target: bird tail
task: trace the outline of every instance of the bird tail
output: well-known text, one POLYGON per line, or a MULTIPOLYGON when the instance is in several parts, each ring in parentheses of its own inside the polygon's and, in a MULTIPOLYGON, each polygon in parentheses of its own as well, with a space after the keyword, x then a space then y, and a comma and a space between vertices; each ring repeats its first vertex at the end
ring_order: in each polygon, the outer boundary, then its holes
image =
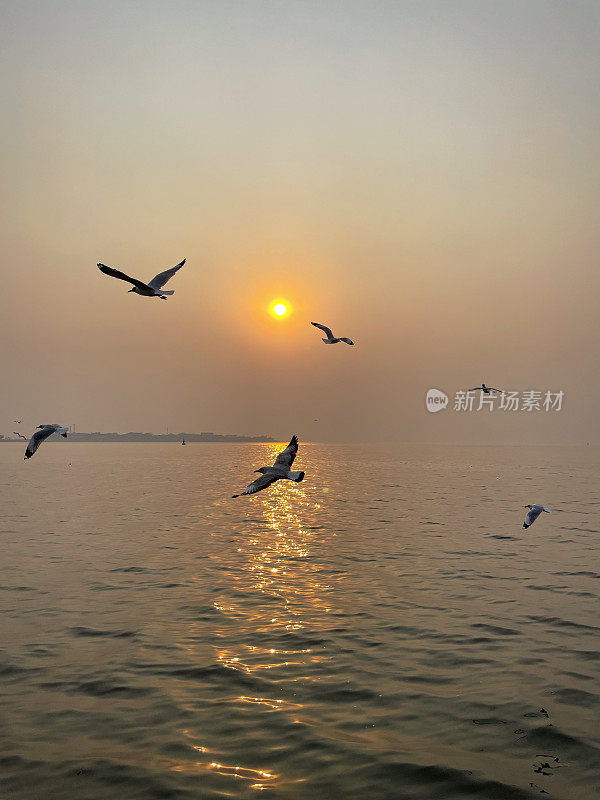
POLYGON ((300 482, 304 479, 305 475, 305 471, 289 471, 287 477, 291 480, 295 482, 300 482))
POLYGON ((523 524, 523 528, 527 529, 527 528, 531 526, 525 522, 523 524))

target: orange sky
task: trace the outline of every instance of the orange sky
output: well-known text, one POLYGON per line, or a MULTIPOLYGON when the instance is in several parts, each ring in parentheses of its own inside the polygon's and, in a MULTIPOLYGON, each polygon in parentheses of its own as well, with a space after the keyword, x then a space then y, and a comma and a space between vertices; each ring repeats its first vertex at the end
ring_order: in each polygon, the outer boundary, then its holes
POLYGON ((218 431, 328 440, 597 442, 598 196, 598 57, 599 7, 589 2, 317 2, 56 2, 2 3, 2 174, 3 308, 0 323, 3 384, 0 433, 11 433, 12 419, 23 418, 28 427, 50 420, 88 430, 218 431), (558 415, 428 415, 422 398, 430 385, 452 392, 482 382, 512 389, 564 389, 566 409, 558 415), (98 273, 97 260, 146 279, 186 257, 188 262, 169 286, 176 294, 165 302, 128 294, 126 285, 98 273), (311 319, 355 340, 356 347, 323 345, 311 319), (293 315, 277 321, 268 314, 268 303, 281 296, 293 303, 293 315))

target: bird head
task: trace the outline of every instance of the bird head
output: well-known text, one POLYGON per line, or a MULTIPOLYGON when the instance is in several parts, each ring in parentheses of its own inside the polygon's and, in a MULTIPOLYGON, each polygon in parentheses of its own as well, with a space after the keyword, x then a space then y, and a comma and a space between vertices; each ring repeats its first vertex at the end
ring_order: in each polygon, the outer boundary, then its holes
POLYGON ((262 467, 255 470, 253 471, 256 472, 264 474, 267 468, 263 467, 262 467))
POLYGON ((134 292, 136 287, 131 288, 133 289, 128 290, 128 293, 134 292))
POLYGON ((530 509, 533 507, 529 504, 528 504, 523 507, 525 507, 530 509))

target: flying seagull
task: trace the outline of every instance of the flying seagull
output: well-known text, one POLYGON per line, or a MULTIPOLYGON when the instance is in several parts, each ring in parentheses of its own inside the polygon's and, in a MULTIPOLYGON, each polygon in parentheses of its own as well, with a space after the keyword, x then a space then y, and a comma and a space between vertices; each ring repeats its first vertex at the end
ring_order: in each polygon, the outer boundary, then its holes
POLYGON ((327 344, 334 344, 340 342, 344 342, 349 345, 354 345, 354 342, 350 339, 346 337, 334 337, 331 329, 324 325, 315 322, 311 322, 312 325, 322 330, 328 337, 321 340, 327 344))
POLYGON ((27 437, 17 432, 14 432, 12 433, 21 439, 27 441, 27 437))
POLYGON ((158 297, 165 300, 167 295, 173 295, 174 291, 166 291, 161 289, 185 263, 186 259, 175 266, 158 274, 150 281, 147 284, 135 278, 133 278, 118 270, 100 263, 96 264, 102 273, 125 281, 133 284, 133 288, 128 292, 133 292, 143 296, 158 297))
POLYGON ((16 424, 21 424, 22 422, 22 420, 14 420, 13 422, 16 424))
POLYGON ((541 505, 537 504, 530 504, 523 506, 530 509, 526 516, 525 520, 522 527, 526 529, 529 528, 542 512, 551 513, 551 509, 549 509, 541 505))
POLYGON ((487 387, 484 382, 482 385, 468 390, 469 391, 475 391, 480 390, 484 392, 485 394, 489 394, 493 392, 503 392, 503 390, 498 389, 491 387, 487 387))
POLYGON ((37 450, 42 442, 54 433, 57 433, 66 438, 67 437, 68 429, 56 424, 38 425, 38 430, 33 434, 26 449, 24 460, 31 458, 37 450))
POLYGON ((301 482, 305 476, 305 471, 291 471, 290 468, 295 458, 298 448, 298 441, 296 435, 293 435, 288 446, 278 455, 272 467, 262 467, 254 471, 263 474, 247 486, 243 492, 231 497, 236 498, 242 495, 248 495, 256 493, 266 488, 275 482, 281 479, 287 479, 296 482, 301 482))

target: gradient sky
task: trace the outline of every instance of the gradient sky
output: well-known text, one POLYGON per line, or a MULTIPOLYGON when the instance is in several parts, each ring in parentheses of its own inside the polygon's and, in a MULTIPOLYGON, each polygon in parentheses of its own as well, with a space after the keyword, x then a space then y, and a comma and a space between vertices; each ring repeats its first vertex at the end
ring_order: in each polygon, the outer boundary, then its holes
POLYGON ((216 431, 319 440, 598 443, 599 168, 600 7, 597 2, 535 0, 293 1, 2 2, 1 61, 2 125, 2 384, 0 433, 9 434, 17 417, 29 429, 43 421, 77 425, 77 430, 216 431), (505 389, 563 389, 566 408, 559 414, 427 414, 423 396, 430 386, 452 393, 483 381, 505 389), (127 294, 127 285, 99 274, 98 260, 145 279, 186 257, 188 262, 169 286, 177 293, 166 302, 127 294), (313 318, 356 340, 356 347, 322 345, 313 318), (295 312, 283 322, 271 319, 266 306, 278 295, 290 299, 295 312))

